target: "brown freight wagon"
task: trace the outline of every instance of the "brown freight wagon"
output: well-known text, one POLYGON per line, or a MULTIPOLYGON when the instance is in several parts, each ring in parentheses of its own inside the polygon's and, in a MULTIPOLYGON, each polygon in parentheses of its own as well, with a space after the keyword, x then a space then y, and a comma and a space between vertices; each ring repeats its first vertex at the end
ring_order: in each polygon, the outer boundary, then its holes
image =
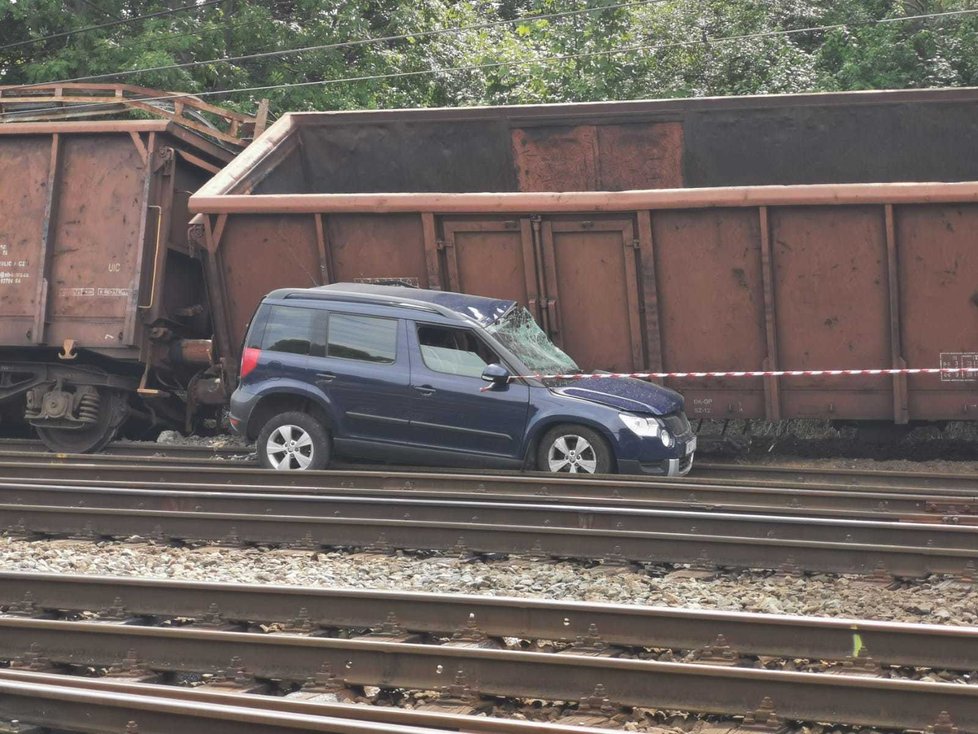
POLYGON ((199 403, 224 401, 219 379, 211 370, 211 325, 201 266, 187 240, 188 196, 236 154, 255 120, 186 98, 161 108, 159 92, 132 87, 101 85, 63 85, 56 88, 0 88, 0 110, 9 124, 0 124, 0 408, 4 421, 28 420, 51 449, 84 452, 105 445, 128 415, 184 427, 199 403), (69 118, 113 115, 133 109, 164 119, 73 121, 69 118), (205 114, 224 125, 209 124, 205 114))
POLYGON ((942 375, 669 379, 686 397, 690 417, 924 420, 973 419, 978 415, 978 374, 961 370, 978 361, 978 90, 967 89, 462 109, 287 114, 191 198, 191 237, 206 253, 217 344, 229 387, 233 387, 240 340, 260 296, 274 288, 346 281, 401 280, 428 287, 515 299, 531 308, 545 330, 587 369, 675 371, 948 367, 942 375))

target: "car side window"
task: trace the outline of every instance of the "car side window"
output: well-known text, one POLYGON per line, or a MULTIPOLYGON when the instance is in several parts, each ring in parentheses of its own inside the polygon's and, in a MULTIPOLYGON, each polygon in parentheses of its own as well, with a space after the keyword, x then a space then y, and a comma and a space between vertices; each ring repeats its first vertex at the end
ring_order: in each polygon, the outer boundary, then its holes
POLYGON ((260 349, 275 352, 281 352, 301 355, 322 356, 324 349, 324 344, 321 312, 311 309, 283 306, 271 306, 268 311, 260 349))
POLYGON ((390 318, 333 313, 329 316, 327 347, 327 356, 332 357, 388 364, 395 362, 396 354, 398 320, 390 318))
POLYGON ((417 332, 422 358, 426 366, 433 371, 442 373, 479 378, 488 364, 500 361, 498 356, 470 330, 428 325, 419 325, 417 332))

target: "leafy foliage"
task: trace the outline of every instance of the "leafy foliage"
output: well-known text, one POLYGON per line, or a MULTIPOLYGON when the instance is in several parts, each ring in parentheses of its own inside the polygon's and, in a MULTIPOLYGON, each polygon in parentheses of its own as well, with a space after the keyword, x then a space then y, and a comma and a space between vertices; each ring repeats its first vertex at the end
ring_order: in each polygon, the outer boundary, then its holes
POLYGON ((260 98, 269 97, 274 111, 546 102, 859 89, 978 85, 978 15, 900 20, 912 16, 971 9, 968 0, 714 0, 573 0, 223 0, 180 11, 193 0, 0 0, 0 84, 23 84, 70 80, 128 84, 198 93, 272 87, 212 96, 209 101, 252 111, 260 98), (133 21, 140 16, 169 10, 179 11, 133 21), (370 43, 350 43, 368 37, 386 39, 370 43))

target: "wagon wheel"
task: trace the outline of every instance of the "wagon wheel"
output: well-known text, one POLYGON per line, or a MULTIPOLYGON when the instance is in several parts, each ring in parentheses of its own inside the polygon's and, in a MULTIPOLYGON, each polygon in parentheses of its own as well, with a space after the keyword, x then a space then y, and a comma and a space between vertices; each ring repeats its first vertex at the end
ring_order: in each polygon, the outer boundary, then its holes
POLYGON ((83 453, 99 451, 107 445, 114 437, 118 428, 128 413, 126 398, 121 391, 98 389, 98 413, 96 421, 85 428, 75 429, 37 427, 36 431, 40 439, 50 450, 61 453, 83 453))

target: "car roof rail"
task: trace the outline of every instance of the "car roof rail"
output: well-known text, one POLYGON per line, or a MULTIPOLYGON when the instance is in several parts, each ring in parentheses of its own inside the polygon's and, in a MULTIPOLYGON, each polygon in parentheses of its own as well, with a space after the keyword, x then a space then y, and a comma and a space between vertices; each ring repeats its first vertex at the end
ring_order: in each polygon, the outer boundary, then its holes
POLYGON ((363 303, 399 307, 410 308, 438 314, 449 318, 466 320, 465 315, 451 309, 429 302, 393 296, 387 296, 376 294, 364 294, 334 290, 317 292, 313 289, 304 289, 287 292, 282 295, 274 293, 269 295, 287 300, 306 300, 363 303))

